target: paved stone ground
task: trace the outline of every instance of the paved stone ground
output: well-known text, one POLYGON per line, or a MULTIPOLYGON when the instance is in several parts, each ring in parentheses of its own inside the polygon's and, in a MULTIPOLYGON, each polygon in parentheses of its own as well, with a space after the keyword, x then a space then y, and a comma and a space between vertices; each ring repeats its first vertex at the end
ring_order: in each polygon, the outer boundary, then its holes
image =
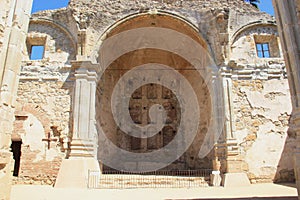
POLYGON ((293 186, 288 186, 272 184, 257 184, 246 187, 234 187, 232 188, 216 187, 186 189, 183 188, 179 189, 121 189, 123 190, 115 189, 59 189, 48 186, 17 185, 12 188, 11 200, 59 200, 63 199, 78 200, 116 200, 127 199, 133 200, 137 199, 148 200, 200 200, 204 199, 215 200, 227 199, 244 200, 297 200, 297 189, 293 186))

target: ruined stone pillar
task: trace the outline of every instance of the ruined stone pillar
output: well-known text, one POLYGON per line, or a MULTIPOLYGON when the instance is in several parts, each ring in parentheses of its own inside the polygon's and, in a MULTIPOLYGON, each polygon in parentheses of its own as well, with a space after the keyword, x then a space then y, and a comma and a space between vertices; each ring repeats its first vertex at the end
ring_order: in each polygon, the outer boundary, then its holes
POLYGON ((239 154, 239 150, 237 142, 233 134, 233 125, 234 127, 232 116, 233 118, 232 109, 232 96, 231 98, 232 92, 231 90, 232 86, 232 82, 231 78, 223 78, 223 85, 224 93, 223 91, 224 97, 224 110, 225 120, 224 129, 226 137, 226 172, 231 173, 241 172, 240 162, 237 158, 239 154))
POLYGON ((89 174, 94 173, 100 174, 100 170, 99 163, 97 159, 97 151, 98 143, 95 119, 95 103, 97 79, 97 74, 96 69, 99 65, 94 65, 88 61, 77 61, 72 63, 72 68, 74 72, 75 81, 73 99, 73 129, 69 152, 68 159, 63 160, 58 175, 55 185, 58 188, 88 188, 89 174))
POLYGON ((12 172, 11 172, 13 164, 12 155, 10 151, 11 137, 13 127, 14 115, 14 107, 18 84, 19 75, 27 34, 30 15, 32 4, 32 0, 23 1, 21 0, 9 0, 1 2, 0 17, 0 91, 0 167, 0 199, 9 199, 11 186, 12 172))
POLYGON ((294 153, 294 169, 298 192, 298 198, 300 199, 300 139, 300 14, 300 0, 290 0, 286 1, 280 0, 273 0, 273 4, 277 21, 279 35, 281 40, 283 54, 286 62, 286 66, 287 70, 289 83, 293 109, 291 121, 291 127, 297 134, 297 147, 294 153))

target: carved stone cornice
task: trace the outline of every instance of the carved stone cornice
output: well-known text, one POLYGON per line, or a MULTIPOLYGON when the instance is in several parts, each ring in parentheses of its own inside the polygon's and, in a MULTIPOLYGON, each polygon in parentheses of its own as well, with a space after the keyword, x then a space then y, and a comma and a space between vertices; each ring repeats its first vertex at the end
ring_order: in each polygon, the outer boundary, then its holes
POLYGON ((78 69, 85 69, 89 71, 95 71, 97 74, 100 70, 100 68, 98 63, 95 64, 88 60, 84 60, 80 61, 71 61, 72 66, 71 69, 72 72, 78 71, 78 69))

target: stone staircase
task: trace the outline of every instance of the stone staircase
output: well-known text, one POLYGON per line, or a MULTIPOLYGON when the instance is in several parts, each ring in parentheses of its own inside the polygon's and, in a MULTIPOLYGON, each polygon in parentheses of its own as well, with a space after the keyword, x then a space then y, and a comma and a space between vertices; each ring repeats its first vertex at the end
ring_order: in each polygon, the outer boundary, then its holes
POLYGON ((147 188, 191 188, 204 187, 208 187, 210 180, 209 175, 201 176, 193 176, 195 175, 187 176, 178 176, 166 175, 162 175, 130 174, 102 174, 90 172, 89 177, 89 188, 100 189, 112 189, 147 188))
POLYGON ((69 158, 95 158, 97 154, 96 152, 97 150, 97 143, 96 145, 95 141, 91 140, 73 139, 70 144, 70 149, 69 158))
POLYGON ((183 177, 163 176, 131 175, 102 175, 104 174, 100 175, 100 179, 98 187, 101 188, 105 189, 106 188, 111 189, 118 188, 116 189, 123 188, 185 188, 204 187, 208 187, 209 185, 205 177, 183 177))

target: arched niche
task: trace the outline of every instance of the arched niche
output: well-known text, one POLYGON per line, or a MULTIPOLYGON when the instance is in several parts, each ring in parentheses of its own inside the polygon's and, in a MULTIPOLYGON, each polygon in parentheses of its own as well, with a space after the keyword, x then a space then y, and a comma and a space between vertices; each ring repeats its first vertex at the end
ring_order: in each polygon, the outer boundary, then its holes
POLYGON ((267 57, 262 57, 263 58, 282 59, 282 55, 279 38, 276 25, 272 23, 255 22, 247 25, 241 28, 232 36, 231 41, 230 49, 231 53, 231 59, 244 64, 251 63, 261 63, 265 62, 265 59, 258 59, 261 58, 258 54, 257 45, 260 44, 267 44, 269 53, 267 57))
POLYGON ((47 19, 39 18, 37 19, 32 19, 29 24, 29 27, 26 44, 27 48, 28 56, 25 60, 30 60, 32 48, 34 46, 44 46, 43 57, 39 60, 44 60, 44 62, 53 63, 70 64, 71 60, 75 60, 77 48, 77 43, 76 38, 74 38, 72 34, 63 25, 59 24, 54 21, 47 19))

